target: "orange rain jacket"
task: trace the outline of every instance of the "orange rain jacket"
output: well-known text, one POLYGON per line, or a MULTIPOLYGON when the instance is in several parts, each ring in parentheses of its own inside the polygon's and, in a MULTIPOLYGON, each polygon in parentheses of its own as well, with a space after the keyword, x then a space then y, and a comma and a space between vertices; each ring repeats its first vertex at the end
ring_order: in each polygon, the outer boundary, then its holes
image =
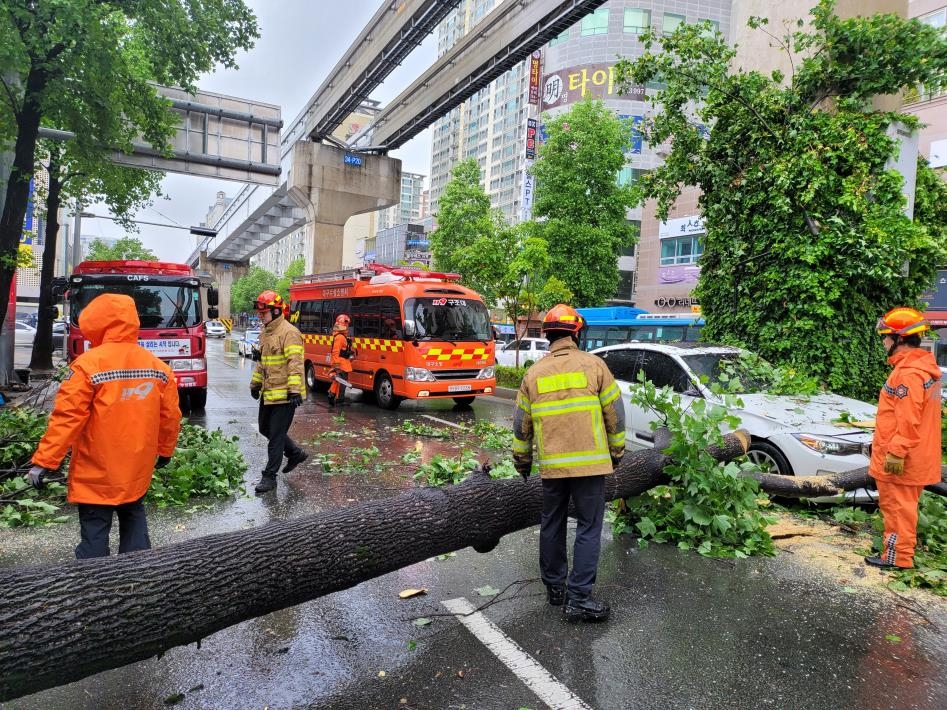
POLYGON ((869 472, 872 477, 905 486, 922 486, 940 482, 941 478, 941 372, 932 353, 920 348, 910 348, 896 353, 887 361, 895 366, 880 392, 869 472), (905 460, 903 475, 897 475, 884 472, 885 453, 890 453, 905 460))
POLYGON ((72 449, 68 480, 68 501, 75 503, 118 505, 135 501, 143 497, 149 488, 157 456, 172 457, 179 433, 181 415, 176 384, 171 368, 138 344, 139 321, 134 302, 128 295, 103 294, 90 302, 79 316, 79 328, 93 346, 71 363, 69 373, 59 389, 46 431, 32 459, 33 464, 52 470, 57 470, 68 449, 72 449))
POLYGON ((333 335, 331 355, 331 366, 345 373, 350 373, 354 370, 350 359, 343 357, 341 353, 348 347, 347 328, 340 326, 333 327, 333 335))

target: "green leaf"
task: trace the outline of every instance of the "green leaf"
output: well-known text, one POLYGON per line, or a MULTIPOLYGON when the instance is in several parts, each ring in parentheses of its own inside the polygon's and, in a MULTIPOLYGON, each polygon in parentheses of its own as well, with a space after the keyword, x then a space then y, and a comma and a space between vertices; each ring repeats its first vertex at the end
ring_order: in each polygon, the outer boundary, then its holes
POLYGON ((500 590, 488 585, 475 589, 480 597, 495 596, 500 593, 500 590))
POLYGON ((425 617, 420 617, 415 619, 414 619, 412 623, 417 626, 421 627, 426 626, 432 623, 432 619, 425 617))

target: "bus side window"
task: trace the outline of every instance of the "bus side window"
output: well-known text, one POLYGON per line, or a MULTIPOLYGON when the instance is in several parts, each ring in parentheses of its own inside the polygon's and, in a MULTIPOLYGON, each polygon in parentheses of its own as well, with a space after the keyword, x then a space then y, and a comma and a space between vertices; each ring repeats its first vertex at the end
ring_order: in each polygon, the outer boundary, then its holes
POLYGON ((382 321, 382 338, 386 338, 399 339, 403 338, 403 329, 401 315, 401 310, 397 299, 389 296, 384 296, 380 298, 380 309, 382 321))
POLYGON ((352 311, 351 315, 353 328, 352 333, 354 337, 376 338, 380 337, 381 330, 380 325, 380 297, 365 297, 352 299, 352 311))

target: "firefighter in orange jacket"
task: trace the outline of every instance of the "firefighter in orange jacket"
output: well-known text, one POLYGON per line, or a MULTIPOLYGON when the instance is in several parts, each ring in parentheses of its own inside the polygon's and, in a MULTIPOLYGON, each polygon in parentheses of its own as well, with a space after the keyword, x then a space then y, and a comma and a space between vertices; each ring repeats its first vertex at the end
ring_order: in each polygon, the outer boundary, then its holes
POLYGON ((150 485, 154 469, 167 465, 173 455, 179 433, 181 416, 176 382, 170 367, 138 344, 139 320, 133 299, 123 294, 102 294, 90 302, 79 315, 79 328, 93 347, 75 359, 61 385, 45 432, 33 456, 29 479, 34 486, 42 487, 46 475, 57 470, 68 450, 72 450, 68 476, 68 502, 77 503, 82 537, 75 551, 77 559, 108 556, 113 512, 118 515, 120 536, 118 554, 151 548, 142 500, 150 485))
POLYGON ((883 548, 880 555, 865 557, 866 564, 884 568, 912 568, 915 548, 919 498, 925 486, 941 481, 941 371, 933 355, 920 347, 921 334, 929 329, 929 324, 916 309, 900 307, 890 311, 878 321, 877 330, 882 337, 889 361, 895 367, 880 391, 869 473, 876 480, 884 526, 883 548))
POLYGON ((351 360, 356 355, 348 335, 350 323, 349 315, 341 314, 336 318, 333 328, 332 345, 330 361, 332 369, 332 379, 328 396, 329 406, 334 406, 337 401, 340 405, 344 402, 345 386, 339 380, 347 381, 347 375, 353 371, 351 360))

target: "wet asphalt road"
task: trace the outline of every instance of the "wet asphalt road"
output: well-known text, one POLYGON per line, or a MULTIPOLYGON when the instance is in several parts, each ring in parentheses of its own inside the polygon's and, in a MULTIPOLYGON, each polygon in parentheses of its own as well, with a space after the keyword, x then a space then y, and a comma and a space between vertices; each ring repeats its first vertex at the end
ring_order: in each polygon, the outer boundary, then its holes
MULTIPOLYGON (((494 551, 481 555, 468 548, 442 560, 428 560, 344 591, 225 629, 195 645, 173 649, 162 657, 133 664, 0 706, 4 708, 156 708, 176 699, 178 708, 476 708, 504 710, 550 707, 476 637, 447 613, 442 601, 464 597, 477 607, 490 601, 476 590, 487 586, 506 591, 483 611, 486 618, 559 681, 562 693, 572 693, 591 708, 947 708, 947 638, 940 618, 925 619, 892 596, 847 592, 836 583, 812 576, 793 556, 728 562, 710 560, 663 545, 640 550, 633 539, 605 534, 597 590, 614 607, 611 621, 597 625, 569 625, 545 601, 537 564, 538 528, 505 537, 494 551), (426 595, 399 601, 398 592, 409 587, 427 587, 426 595), (412 623, 421 616, 432 621, 423 627, 412 623)), ((149 511, 154 546, 217 532, 249 528, 412 488, 411 470, 398 465, 369 473, 324 475, 319 459, 351 447, 377 446, 388 456, 417 448, 425 461, 437 453, 455 454, 463 443, 424 440, 397 429, 405 419, 438 426, 436 419, 468 424, 479 418, 509 425, 512 402, 497 398, 480 399, 471 409, 455 410, 451 402, 406 403, 396 412, 384 412, 354 397, 341 414, 329 410, 319 394, 298 410, 292 434, 311 454, 309 463, 282 477, 276 495, 223 501, 189 512, 149 511), (352 439, 318 438, 325 430, 355 433, 352 439)), ((191 419, 237 436, 250 467, 245 478, 252 489, 264 461, 265 441, 256 431, 256 404, 246 394, 252 363, 225 352, 220 341, 211 342, 212 390, 205 414, 191 419)), ((40 531, 0 531, 0 567, 70 561, 79 530, 74 522, 40 531)))

